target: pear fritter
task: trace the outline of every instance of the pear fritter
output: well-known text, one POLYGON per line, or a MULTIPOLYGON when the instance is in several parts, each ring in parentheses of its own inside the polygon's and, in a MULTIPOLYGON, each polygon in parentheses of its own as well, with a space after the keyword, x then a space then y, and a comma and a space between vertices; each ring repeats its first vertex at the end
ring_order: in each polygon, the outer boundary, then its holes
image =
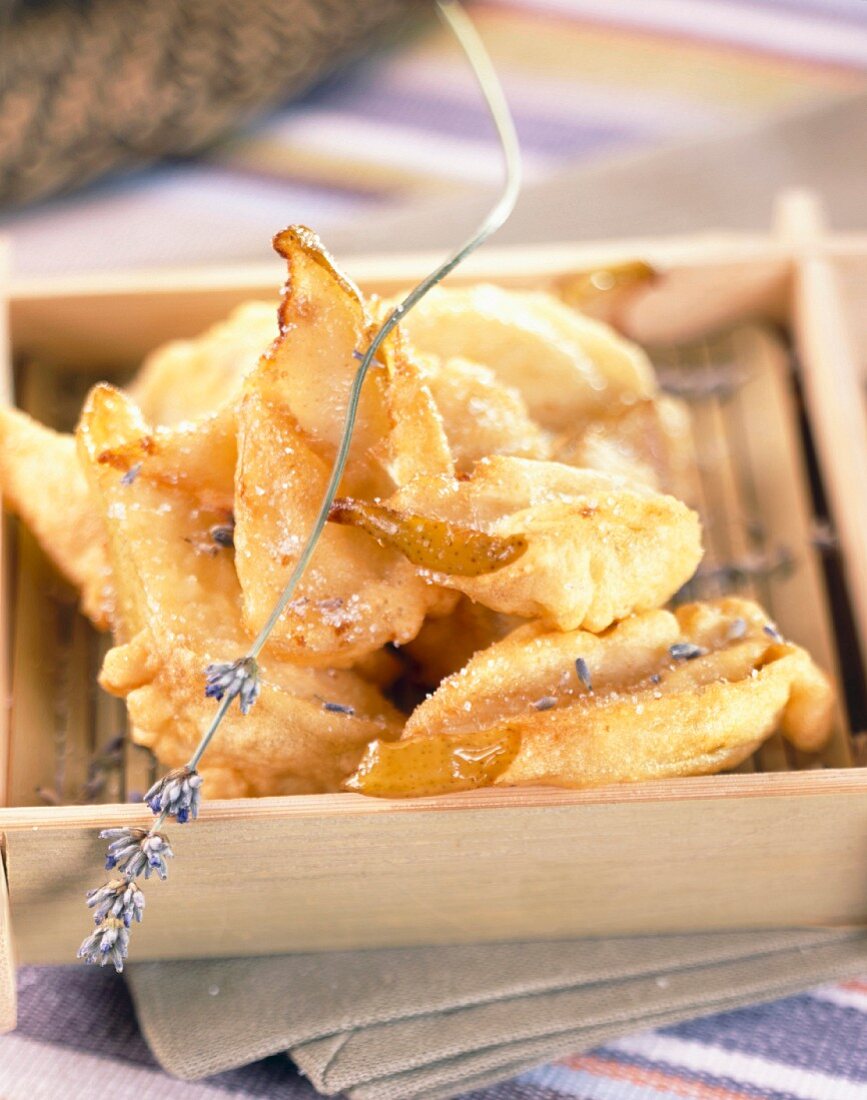
MULTIPOLYGON (((379 507, 391 520, 394 534, 389 536, 387 523, 381 523, 377 539, 386 546, 405 546, 420 516, 463 531, 474 530, 506 545, 521 539, 527 549, 494 570, 473 575, 461 574, 463 558, 446 541, 438 564, 419 570, 437 584, 456 590, 496 611, 539 620, 564 631, 583 627, 597 632, 634 611, 659 607, 692 575, 702 555, 698 516, 679 501, 608 475, 553 463, 498 456, 479 462, 471 475, 456 479, 448 476, 417 477, 379 507)), ((428 540, 420 549, 437 550, 428 540)))
MULTIPOLYGON (((250 646, 241 615, 241 595, 230 548, 212 540, 211 531, 220 514, 211 502, 231 491, 233 439, 220 415, 160 433, 157 443, 131 399, 106 385, 91 392, 78 429, 79 454, 104 517, 118 594, 117 646, 107 655, 100 683, 108 691, 126 698, 135 740, 150 747, 164 765, 175 766, 188 759, 213 714, 215 704, 204 696, 205 668, 210 662, 237 658, 250 646), (189 476, 209 455, 213 464, 211 482, 203 485, 189 476), (125 475, 118 469, 118 454, 133 463, 125 475), (228 484, 220 485, 215 472, 221 468, 228 484)), ((371 736, 396 737, 402 719, 374 686, 352 671, 310 670, 289 664, 266 650, 262 658, 262 691, 253 718, 242 716, 235 706, 228 713, 202 767, 212 797, 332 789, 352 769, 371 736)))
POLYGON ((535 623, 520 628, 474 657, 413 712, 399 746, 372 745, 348 786, 379 795, 413 793, 414 785, 430 794, 438 776, 439 791, 466 788, 460 767, 457 786, 448 782, 449 769, 442 761, 484 758, 487 782, 499 785, 541 784, 580 787, 717 772, 740 763, 777 729, 801 751, 818 751, 831 733, 834 697, 830 682, 801 647, 781 641, 759 605, 734 598, 633 615, 598 636, 585 631, 552 632, 535 623), (427 741, 436 741, 436 751, 423 749, 427 741), (426 770, 433 759, 436 777, 426 770))

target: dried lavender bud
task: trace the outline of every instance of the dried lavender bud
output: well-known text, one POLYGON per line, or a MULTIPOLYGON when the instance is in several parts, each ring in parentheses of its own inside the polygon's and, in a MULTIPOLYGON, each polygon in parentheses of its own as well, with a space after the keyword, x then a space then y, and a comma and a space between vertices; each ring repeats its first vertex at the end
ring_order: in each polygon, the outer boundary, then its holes
POLYGON ((128 955, 129 930, 122 920, 108 916, 82 943, 77 954, 79 958, 84 958, 87 963, 105 965, 111 961, 118 973, 122 972, 124 960, 128 955))
POLYGON ((238 696, 241 712, 246 715, 254 704, 259 695, 260 687, 258 676, 258 666, 256 660, 250 656, 231 662, 217 662, 206 667, 206 696, 222 700, 224 696, 228 696, 230 700, 238 696))
POLYGON ((349 705, 325 701, 323 703, 323 709, 328 712, 341 714, 349 716, 354 716, 355 712, 355 708, 349 705))
POLYGON ((234 532, 235 524, 233 522, 211 526, 209 533, 211 538, 219 546, 226 548, 234 548, 234 532))
POLYGON ((121 484, 125 486, 132 485, 138 476, 142 468, 142 462, 137 462, 130 467, 123 475, 121 478, 121 484))
POLYGON ((544 696, 531 704, 531 705, 535 710, 542 711, 549 710, 556 706, 557 701, 555 696, 544 696))
POLYGON ((768 623, 763 626, 763 632, 775 642, 780 644, 784 642, 784 638, 779 631, 776 625, 768 623))
POLYGON ((175 817, 180 825, 197 817, 200 801, 200 791, 202 780, 198 772, 185 766, 168 773, 154 784, 144 796, 144 800, 155 815, 164 814, 175 817))
POLYGON ((732 641, 740 639, 744 637, 748 629, 748 625, 745 619, 739 617, 732 621, 726 633, 726 641, 732 641))
POLYGON ((649 678, 650 682, 656 685, 661 682, 661 675, 658 673, 653 673, 649 678))
POLYGON ((589 693, 593 693, 591 674, 586 660, 582 657, 578 657, 575 662, 576 673, 580 681, 589 693))
POLYGON ((669 648, 669 653, 673 659, 678 660, 690 661, 706 654, 708 650, 694 643, 688 642, 681 642, 673 644, 669 648))
POLYGON ((95 909, 94 918, 96 925, 102 924, 107 918, 119 919, 128 928, 133 920, 141 922, 145 901, 143 893, 135 883, 125 878, 111 880, 98 889, 87 891, 87 906, 95 909))
POLYGON ((112 840, 107 852, 106 869, 117 868, 131 879, 143 873, 146 880, 155 872, 162 881, 167 878, 168 870, 166 860, 174 855, 165 834, 158 832, 153 833, 137 828, 118 828, 105 830, 99 833, 100 838, 112 840))

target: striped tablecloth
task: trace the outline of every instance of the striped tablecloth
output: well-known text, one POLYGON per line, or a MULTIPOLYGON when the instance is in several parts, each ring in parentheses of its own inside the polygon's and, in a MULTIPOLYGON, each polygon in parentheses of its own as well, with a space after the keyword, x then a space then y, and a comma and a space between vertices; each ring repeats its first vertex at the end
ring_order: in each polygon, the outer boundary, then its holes
MULTIPOLYGON (((0 217, 0 231, 12 237, 16 271, 26 274, 269 258, 273 232, 292 221, 310 224, 328 240, 328 230, 434 195, 461 196, 499 176, 499 161, 488 119, 461 53, 435 20, 422 25, 414 36, 374 55, 213 150, 207 160, 176 162, 90 187, 77 195, 0 217)), ((589 163, 765 119, 782 110, 815 103, 867 87, 867 5, 861 0, 478 0, 471 9, 501 74, 517 120, 529 183, 573 162, 589 163)))
MULTIPOLYGON (((829 1100, 863 1100, 867 1095, 867 981, 854 980, 771 1003, 709 1017, 615 1041, 593 1052, 539 1068, 512 1081, 466 1095, 463 1100, 829 1100)), ((25 968, 20 975, 20 1025, 17 1033, 0 1038, 0 1096, 5 1100, 89 1100, 96 1097, 136 1100, 217 1100, 234 1096, 275 1100, 315 1100, 317 1094, 285 1057, 278 1056, 192 1084, 167 1077, 156 1065, 139 1032, 123 980, 109 971, 72 968, 25 968)))

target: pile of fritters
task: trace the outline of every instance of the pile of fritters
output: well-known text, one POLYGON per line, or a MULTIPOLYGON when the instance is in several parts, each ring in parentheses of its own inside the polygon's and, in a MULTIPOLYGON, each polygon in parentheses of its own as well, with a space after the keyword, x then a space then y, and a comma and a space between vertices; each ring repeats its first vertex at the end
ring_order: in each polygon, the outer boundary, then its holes
MULTIPOLYGON (((210 798, 352 789, 381 797, 427 794, 493 784, 554 784, 573 787, 717 771, 738 764, 776 729, 809 752, 829 736, 833 703, 830 684, 803 650, 782 640, 757 605, 732 599, 660 610, 693 574, 702 556, 699 519, 680 499, 689 464, 689 420, 682 405, 661 393, 643 351, 552 295, 481 286, 434 290, 385 341, 365 383, 345 476, 314 558, 260 658, 262 694, 248 717, 231 707, 201 766, 210 798)), ((169 768, 187 761, 214 711, 203 690, 206 665, 240 657, 267 620, 312 529, 339 445, 349 391, 361 357, 391 306, 362 296, 309 230, 293 226, 275 239, 289 272, 279 308, 253 301, 198 338, 154 351, 126 392, 102 383, 90 392, 74 437, 54 433, 14 409, 0 412, 0 482, 7 507, 19 513, 63 574, 80 590, 83 613, 115 637, 99 680, 108 692, 127 698, 132 736, 169 768)))

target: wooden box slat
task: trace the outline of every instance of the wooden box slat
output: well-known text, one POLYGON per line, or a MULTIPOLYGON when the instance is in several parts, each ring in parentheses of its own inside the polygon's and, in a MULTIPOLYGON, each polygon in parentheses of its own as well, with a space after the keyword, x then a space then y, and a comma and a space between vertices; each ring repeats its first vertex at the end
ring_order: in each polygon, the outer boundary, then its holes
MULTIPOLYGON (((147 920, 135 930, 135 958, 212 956, 433 943, 453 943, 773 926, 857 924, 867 920, 867 772, 849 769, 686 779, 584 792, 533 790, 472 792, 468 795, 390 803, 347 794, 210 803, 193 828, 171 828, 175 858, 168 882, 147 885, 147 920)), ((20 962, 69 962, 86 929, 83 893, 98 879, 103 847, 95 832, 107 822, 104 806, 0 810, 0 828, 6 833, 13 923, 20 962)), ((121 806, 110 815, 116 826, 141 822, 140 807, 121 806)))

